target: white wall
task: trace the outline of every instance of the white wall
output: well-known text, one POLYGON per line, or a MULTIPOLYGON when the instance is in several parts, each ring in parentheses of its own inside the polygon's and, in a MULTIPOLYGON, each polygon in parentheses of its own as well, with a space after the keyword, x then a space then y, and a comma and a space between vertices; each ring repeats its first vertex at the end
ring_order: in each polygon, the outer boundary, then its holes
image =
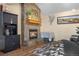
POLYGON ((69 11, 64 11, 66 12, 62 12, 55 14, 55 18, 52 24, 49 23, 49 19, 48 16, 43 15, 45 14, 41 14, 42 22, 41 28, 41 32, 54 32, 55 34, 55 40, 59 40, 64 39, 70 40, 68 39, 72 36, 70 35, 76 34, 76 30, 75 32, 76 27, 78 27, 79 26, 78 22, 77 24, 57 24, 57 17, 62 16, 74 15, 79 14, 79 11, 75 12, 69 11))

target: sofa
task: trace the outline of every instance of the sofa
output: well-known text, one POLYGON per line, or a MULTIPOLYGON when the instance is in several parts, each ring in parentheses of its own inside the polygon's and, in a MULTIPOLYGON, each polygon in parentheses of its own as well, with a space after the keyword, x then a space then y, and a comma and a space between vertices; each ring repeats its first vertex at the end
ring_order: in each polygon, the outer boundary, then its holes
POLYGON ((74 42, 66 40, 62 40, 64 45, 64 55, 67 56, 79 56, 79 45, 74 42))

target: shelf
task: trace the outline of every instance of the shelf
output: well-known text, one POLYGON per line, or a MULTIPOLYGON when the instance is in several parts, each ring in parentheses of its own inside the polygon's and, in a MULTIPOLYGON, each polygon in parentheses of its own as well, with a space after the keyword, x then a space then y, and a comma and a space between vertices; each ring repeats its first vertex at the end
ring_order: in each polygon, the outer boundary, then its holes
POLYGON ((39 20, 32 20, 28 19, 27 21, 26 19, 26 24, 33 25, 40 25, 41 23, 41 21, 39 20))

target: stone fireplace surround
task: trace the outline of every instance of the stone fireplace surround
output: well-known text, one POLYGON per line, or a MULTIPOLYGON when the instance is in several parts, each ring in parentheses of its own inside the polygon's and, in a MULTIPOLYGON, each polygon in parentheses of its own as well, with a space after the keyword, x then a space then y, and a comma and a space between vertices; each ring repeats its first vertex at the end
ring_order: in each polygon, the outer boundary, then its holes
MULTIPOLYGON (((35 41, 35 39, 34 40, 30 40, 30 38, 29 38, 29 31, 30 29, 37 29, 38 32, 38 34, 37 34, 38 36, 37 39, 39 39, 40 37, 39 33, 40 33, 40 25, 38 25, 34 23, 34 24, 31 24, 27 22, 26 20, 28 20, 28 14, 26 14, 27 9, 31 8, 37 11, 33 13, 36 13, 33 15, 38 14, 38 19, 41 20, 41 15, 40 15, 41 12, 40 8, 35 4, 33 3, 26 4, 26 3, 22 4, 22 8, 21 9, 22 9, 22 19, 24 19, 24 21, 22 22, 23 23, 22 28, 23 30, 22 30, 22 36, 24 37, 22 39, 23 39, 23 42, 22 42, 23 44, 27 44, 27 42, 30 42, 30 41, 35 41), (23 39, 24 38, 24 39, 23 39)), ((40 23, 41 24, 41 23, 40 23)))
POLYGON ((24 27, 24 44, 26 44, 27 46, 28 42, 29 42, 37 40, 39 40, 40 36, 40 25, 29 25, 25 24, 24 27), (34 38, 30 38, 29 31, 30 30, 37 30, 37 37, 34 38))

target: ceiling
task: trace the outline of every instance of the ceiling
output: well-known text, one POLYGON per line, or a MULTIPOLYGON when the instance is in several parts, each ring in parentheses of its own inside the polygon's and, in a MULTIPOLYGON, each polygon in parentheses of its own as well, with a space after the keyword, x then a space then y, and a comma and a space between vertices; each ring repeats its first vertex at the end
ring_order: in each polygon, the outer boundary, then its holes
POLYGON ((36 5, 40 8, 42 13, 46 15, 49 15, 54 14, 60 12, 66 11, 74 9, 79 9, 79 3, 36 3, 36 5))

